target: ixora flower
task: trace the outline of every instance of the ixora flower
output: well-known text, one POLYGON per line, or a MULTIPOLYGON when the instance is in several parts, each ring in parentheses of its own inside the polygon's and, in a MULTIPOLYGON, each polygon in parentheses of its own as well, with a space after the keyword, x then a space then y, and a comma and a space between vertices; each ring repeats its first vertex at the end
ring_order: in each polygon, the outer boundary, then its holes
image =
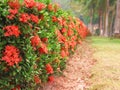
POLYGON ((43 38, 41 39, 45 44, 48 40, 48 38, 43 38))
POLYGON ((56 16, 52 16, 52 20, 53 22, 57 22, 58 20, 56 16))
POLYGON ((35 83, 37 84, 41 83, 41 78, 40 80, 39 76, 35 75, 34 78, 35 83))
POLYGON ((56 32, 58 40, 60 43, 65 43, 66 41, 65 35, 64 37, 58 29, 56 32))
POLYGON ((18 13, 18 9, 9 9, 9 13, 13 15, 17 14, 18 13))
POLYGON ((68 28, 67 34, 68 32, 68 36, 72 36, 73 34, 73 30, 69 29, 68 28))
POLYGON ((7 18, 11 20, 13 20, 15 16, 16 15, 10 14, 12 15, 8 15, 7 18))
POLYGON ((14 88, 10 90, 21 90, 20 85, 18 85, 14 88))
POLYGON ((48 4, 47 8, 48 8, 49 11, 53 11, 53 9, 54 9, 52 4, 48 4))
POLYGON ((54 80, 54 76, 49 76, 48 78, 48 82, 53 82, 54 80))
POLYGON ((32 15, 34 14, 30 14, 31 19, 34 23, 38 24, 39 20, 38 16, 32 15))
POLYGON ((41 40, 37 34, 35 37, 34 35, 31 39, 31 43, 33 47, 36 47, 40 44, 41 40))
POLYGON ((38 3, 40 2, 36 3, 36 8, 37 6, 38 11, 40 11, 46 7, 47 6, 43 3, 38 3))
POLYGON ((30 21, 30 16, 26 13, 22 13, 20 16, 19 21, 24 22, 22 23, 27 23, 28 21, 29 19, 30 21))
POLYGON ((20 8, 20 4, 18 0, 11 0, 13 1, 9 1, 8 4, 11 8, 15 9, 19 9, 20 8))
POLYGON ((66 28, 62 28, 61 31, 63 33, 65 33, 67 31, 66 28))
POLYGON ((38 50, 40 54, 47 54, 48 52, 48 50, 46 44, 42 43, 41 42, 41 46, 38 50))
POLYGON ((20 31, 18 27, 19 26, 11 25, 5 27, 2 29, 6 31, 4 34, 4 36, 14 36, 18 37, 20 35, 20 31))
POLYGON ((5 52, 4 50, 2 60, 6 62, 8 66, 13 66, 14 64, 18 64, 22 59, 19 54, 20 54, 19 48, 18 50, 15 46, 9 45, 8 44, 5 48, 5 52))
POLYGON ((33 0, 24 0, 24 3, 27 8, 32 8, 36 6, 36 2, 33 0))
POLYGON ((64 51, 66 50, 61 50, 61 57, 63 58, 67 56, 66 52, 64 51))
POLYGON ((46 64, 46 67, 45 68, 48 74, 52 74, 53 73, 53 69, 51 65, 50 64, 46 64))

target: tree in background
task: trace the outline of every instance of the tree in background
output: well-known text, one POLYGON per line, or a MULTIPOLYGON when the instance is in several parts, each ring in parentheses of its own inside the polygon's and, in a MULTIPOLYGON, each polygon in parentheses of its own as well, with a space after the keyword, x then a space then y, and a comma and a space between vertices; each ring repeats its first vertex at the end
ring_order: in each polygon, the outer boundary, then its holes
POLYGON ((117 4, 116 9, 116 14, 114 27, 114 34, 120 34, 120 0, 117 0, 116 6, 117 4))
POLYGON ((113 36, 114 33, 120 33, 120 28, 119 30, 120 22, 119 24, 120 20, 120 15, 118 10, 120 9, 120 0, 116 1, 118 0, 83 0, 85 1, 81 0, 72 0, 72 5, 73 4, 74 4, 73 2, 79 2, 79 6, 81 6, 81 8, 77 8, 80 9, 80 13, 83 13, 84 17, 88 17, 89 19, 89 28, 92 34, 93 32, 93 27, 95 23, 99 25, 99 29, 101 33, 100 34, 101 36, 110 37, 108 36, 113 36), (97 21, 99 22, 94 22, 97 21), (116 20, 115 18, 116 16, 116 20), (81 9, 82 8, 82 11, 81 9))

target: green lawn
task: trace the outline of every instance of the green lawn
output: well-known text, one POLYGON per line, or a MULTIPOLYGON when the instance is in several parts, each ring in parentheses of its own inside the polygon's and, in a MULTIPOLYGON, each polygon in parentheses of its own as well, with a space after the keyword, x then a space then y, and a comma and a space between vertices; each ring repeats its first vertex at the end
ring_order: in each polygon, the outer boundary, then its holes
POLYGON ((91 86, 90 90, 120 90, 120 39, 111 39, 107 38, 93 37, 89 37, 93 40, 91 42, 92 46, 95 50, 93 57, 97 60, 97 62, 94 67, 93 65, 92 72, 91 82, 94 83, 91 86))

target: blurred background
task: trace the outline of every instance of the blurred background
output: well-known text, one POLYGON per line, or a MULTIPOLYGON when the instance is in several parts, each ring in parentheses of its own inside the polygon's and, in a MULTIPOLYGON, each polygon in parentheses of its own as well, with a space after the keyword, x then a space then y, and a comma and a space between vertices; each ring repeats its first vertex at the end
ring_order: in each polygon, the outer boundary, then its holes
POLYGON ((69 11, 76 16, 82 20, 88 27, 92 35, 103 36, 107 37, 111 37, 115 36, 116 37, 120 37, 120 10, 119 12, 120 8, 120 0, 52 0, 52 2, 60 4, 60 6, 64 9, 69 11))

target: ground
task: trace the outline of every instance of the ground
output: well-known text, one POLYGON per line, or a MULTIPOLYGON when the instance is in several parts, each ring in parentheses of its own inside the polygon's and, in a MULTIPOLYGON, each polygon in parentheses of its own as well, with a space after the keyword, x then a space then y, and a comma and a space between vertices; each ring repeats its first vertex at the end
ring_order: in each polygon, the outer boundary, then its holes
POLYGON ((92 84, 90 89, 88 90, 120 90, 120 39, 113 39, 96 37, 92 37, 92 43, 91 41, 92 47, 93 47, 95 51, 93 56, 96 60, 97 58, 97 62, 92 69, 92 75, 90 81, 91 79, 92 84))
POLYGON ((112 39, 96 37, 91 37, 86 40, 86 41, 81 44, 83 45, 78 45, 77 49, 75 52, 75 54, 70 56, 67 62, 67 64, 66 68, 63 73, 63 75, 59 77, 57 75, 55 78, 54 82, 45 84, 43 88, 39 88, 38 90, 120 90, 120 40, 118 39, 112 39))
POLYGON ((68 60, 67 63, 66 69, 64 71, 62 76, 58 77, 56 75, 56 77, 53 83, 48 83, 43 86, 45 87, 38 89, 41 90, 86 90, 90 84, 88 81, 89 81, 89 77, 91 76, 90 71, 90 70, 93 65, 95 61, 92 57, 91 57, 93 53, 91 48, 88 43, 84 42, 83 41, 82 45, 78 45, 77 48, 77 49, 74 54, 75 55, 71 55, 68 60))

